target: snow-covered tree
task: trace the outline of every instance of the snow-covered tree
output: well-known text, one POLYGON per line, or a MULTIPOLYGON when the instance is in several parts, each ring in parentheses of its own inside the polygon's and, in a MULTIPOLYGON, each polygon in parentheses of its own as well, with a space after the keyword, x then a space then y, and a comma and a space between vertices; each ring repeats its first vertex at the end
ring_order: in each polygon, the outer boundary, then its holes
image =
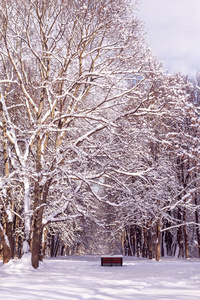
MULTIPOLYGON (((101 166, 101 158, 95 159, 104 146, 104 136, 115 134, 113 129, 117 130, 119 119, 129 116, 146 114, 150 110, 148 98, 142 96, 144 84, 150 84, 152 72, 156 72, 150 52, 144 44, 139 21, 134 17, 133 8, 127 1, 119 0, 87 0, 63 0, 49 1, 41 0, 5 1, 1 0, 0 5, 0 56, 1 118, 3 157, 2 164, 4 171, 1 181, 1 200, 3 224, 9 237, 10 247, 13 239, 13 227, 17 217, 21 220, 24 234, 23 252, 28 252, 31 245, 32 257, 32 265, 37 269, 41 255, 42 235, 44 227, 51 222, 69 221, 88 215, 88 211, 97 195, 91 184, 106 186, 106 165, 101 166)), ((109 172, 124 173, 128 172, 117 165, 109 172)))
MULTIPOLYGON (((181 189, 176 167, 177 159, 177 154, 173 146, 169 149, 170 142, 168 138, 172 133, 180 136, 180 129, 183 123, 183 112, 187 103, 188 96, 185 90, 186 86, 183 77, 178 75, 168 75, 160 73, 159 75, 154 73, 148 93, 149 100, 152 101, 151 111, 145 112, 145 116, 135 123, 131 119, 134 145, 133 153, 130 157, 133 159, 132 166, 138 166, 140 169, 146 167, 147 173, 142 172, 142 176, 138 176, 128 183, 132 192, 129 197, 125 194, 125 204, 122 208, 122 213, 121 228, 126 227, 126 238, 128 245, 128 249, 132 248, 131 252, 135 254, 137 246, 133 245, 134 235, 136 230, 140 232, 140 253, 148 252, 149 257, 152 257, 152 250, 154 256, 159 260, 161 253, 166 252, 165 245, 170 233, 170 224, 180 226, 177 216, 173 215, 174 209, 179 201, 177 195, 179 195, 181 189), (132 237, 132 246, 129 242, 132 237), (159 105, 163 109, 158 109, 159 105), (133 225, 135 229, 132 230, 133 225)), ((183 221, 180 225, 183 226, 183 221)), ((167 252, 170 253, 171 249, 167 252)))

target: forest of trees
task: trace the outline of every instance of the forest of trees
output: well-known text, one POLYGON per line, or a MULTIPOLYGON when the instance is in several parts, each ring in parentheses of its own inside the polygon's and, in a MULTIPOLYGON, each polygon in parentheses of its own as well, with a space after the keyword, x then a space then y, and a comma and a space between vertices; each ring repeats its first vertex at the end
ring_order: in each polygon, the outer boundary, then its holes
POLYGON ((199 146, 200 121, 199 116, 200 88, 200 75, 194 79, 178 74, 168 74, 151 52, 145 38, 142 23, 137 18, 135 12, 136 6, 125 0, 0 0, 0 177, 0 253, 5 264, 13 257, 21 258, 23 254, 31 252, 33 268, 37 268, 45 255, 51 256, 77 254, 117 254, 142 256, 159 260, 161 256, 192 257, 200 257, 200 190, 199 171, 200 167, 199 146))

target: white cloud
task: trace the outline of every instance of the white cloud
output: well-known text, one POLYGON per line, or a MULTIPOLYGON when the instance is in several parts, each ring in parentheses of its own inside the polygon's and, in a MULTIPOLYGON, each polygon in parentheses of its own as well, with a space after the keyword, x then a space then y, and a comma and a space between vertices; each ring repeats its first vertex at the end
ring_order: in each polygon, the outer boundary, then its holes
POLYGON ((199 60, 200 52, 200 0, 140 0, 141 2, 138 7, 139 10, 138 15, 141 20, 145 23, 145 28, 147 32, 147 38, 151 47, 153 52, 157 55, 160 60, 164 62, 164 66, 169 68, 170 73, 174 71, 193 74, 200 70, 200 58, 199 60))

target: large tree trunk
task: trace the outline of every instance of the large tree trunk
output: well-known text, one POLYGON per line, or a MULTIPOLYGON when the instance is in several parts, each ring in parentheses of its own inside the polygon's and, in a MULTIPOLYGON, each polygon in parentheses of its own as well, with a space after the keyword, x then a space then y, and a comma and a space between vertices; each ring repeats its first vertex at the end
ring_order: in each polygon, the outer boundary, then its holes
POLYGON ((6 234, 8 238, 10 247, 11 254, 11 258, 14 258, 15 251, 14 250, 15 246, 14 248, 15 242, 14 244, 13 229, 13 222, 7 222, 6 225, 6 234))
POLYGON ((11 258, 12 258, 12 254, 8 239, 5 233, 4 232, 2 225, 0 223, 0 237, 3 247, 3 263, 8 263, 11 258))
POLYGON ((42 248, 42 231, 43 229, 42 222, 43 208, 41 207, 37 212, 34 218, 33 223, 33 227, 32 246, 32 265, 34 268, 38 268, 39 264, 39 260, 40 262, 42 258, 42 252, 41 254, 42 248))
MULTIPOLYGON (((19 258, 23 257, 22 256, 23 243, 22 238, 18 232, 16 232, 15 235, 15 250, 16 248, 15 253, 16 251, 15 255, 19 258)), ((17 216, 16 215, 15 223, 15 227, 19 229, 20 226, 22 226, 21 221, 21 219, 17 216)))
MULTIPOLYGON (((38 174, 38 179, 35 183, 34 194, 34 212, 32 226, 32 244, 31 242, 32 250, 32 265, 34 268, 38 268, 40 259, 41 258, 42 240, 42 217, 43 213, 42 200, 42 189, 40 185, 41 180, 40 173, 42 168, 41 164, 42 146, 42 140, 38 134, 37 139, 37 153, 36 166, 36 170, 38 174)), ((42 96, 41 98, 39 111, 41 111, 43 104, 43 93, 42 91, 42 96)), ((38 113, 38 123, 40 123, 40 119, 41 117, 40 113, 38 113)))

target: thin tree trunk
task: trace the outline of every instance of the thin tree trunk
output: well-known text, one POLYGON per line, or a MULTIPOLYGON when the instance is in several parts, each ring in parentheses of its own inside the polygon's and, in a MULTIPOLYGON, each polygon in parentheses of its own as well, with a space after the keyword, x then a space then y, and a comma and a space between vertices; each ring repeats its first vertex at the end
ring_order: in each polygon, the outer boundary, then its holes
POLYGON ((54 235, 51 235, 50 242, 51 240, 50 249, 51 257, 54 257, 54 251, 55 237, 54 235))
POLYGON ((48 231, 46 227, 43 229, 43 235, 42 239, 43 237, 42 244, 42 259, 45 255, 45 253, 47 241, 47 237, 48 231))
POLYGON ((60 255, 63 256, 64 256, 65 248, 65 246, 63 242, 62 243, 60 255))
POLYGON ((136 226, 136 245, 137 257, 140 257, 141 245, 141 233, 138 226, 136 226))
MULTIPOLYGON (((13 258, 14 256, 14 248, 13 227, 13 212, 11 212, 11 209, 14 209, 14 204, 12 200, 11 191, 11 189, 8 185, 6 189, 7 193, 6 198, 6 203, 4 209, 4 217, 6 236, 4 235, 3 242, 4 248, 3 253, 4 251, 5 262, 7 262, 8 258, 13 258), (9 213, 6 213, 8 209, 9 213)), ((4 174, 6 178, 8 178, 10 173, 9 170, 9 157, 8 153, 7 136, 7 124, 3 110, 3 107, 1 101, 0 103, 0 112, 2 116, 3 128, 3 146, 4 166, 4 174)), ((1 235, 2 237, 4 232, 3 230, 2 232, 3 228, 1 228, 1 235)))
POLYGON ((158 220, 156 226, 156 260, 159 261, 161 257, 161 222, 162 221, 158 220))
POLYGON ((127 226, 126 229, 127 233, 128 245, 129 251, 128 251, 130 256, 133 256, 133 251, 131 241, 130 230, 130 226, 127 226))
MULTIPOLYGON (((179 257, 182 258, 184 257, 183 240, 183 233, 182 226, 180 226, 177 230, 177 236, 179 247, 179 257)), ((178 221, 179 219, 181 223, 182 220, 182 213, 180 207, 178 210, 178 221)))
POLYGON ((124 241, 124 229, 123 232, 121 235, 121 246, 122 248, 123 256, 125 256, 124 241))
POLYGON ((54 257, 58 256, 59 255, 60 243, 60 239, 59 235, 60 234, 56 235, 56 241, 54 251, 54 257))
MULTIPOLYGON (((189 258, 189 251, 188 240, 187 229, 186 225, 183 226, 183 230, 185 245, 185 257, 188 258, 189 258)), ((184 207, 183 214, 183 220, 185 224, 186 221, 186 210, 184 207)))
MULTIPOLYGON (((21 258, 22 254, 22 243, 21 238, 18 232, 16 232, 15 235, 16 236, 15 239, 15 246, 16 256, 19 258, 21 258)), ((15 226, 18 230, 19 229, 21 221, 19 217, 17 215, 16 217, 15 222, 15 226)))
POLYGON ((152 239, 151 231, 149 228, 148 233, 148 245, 149 259, 152 259, 153 257, 152 241, 152 239))
POLYGON ((135 224, 134 227, 132 229, 132 238, 133 250, 133 254, 135 257, 136 253, 136 233, 135 224))
POLYGON ((26 174, 26 170, 24 170, 24 230, 25 236, 23 244, 23 252, 26 253, 30 251, 30 238, 31 226, 30 209, 30 185, 28 175, 26 174))
MULTIPOLYGON (((198 246, 199 254, 199 259, 200 257, 200 232, 199 227, 200 226, 196 225, 196 233, 198 246)), ((199 220, 198 211, 196 208, 195 213, 195 220, 196 224, 199 224, 199 220)), ((195 194, 195 198, 194 202, 195 200, 195 204, 197 207, 197 198, 195 194)))
POLYGON ((142 256, 143 258, 147 258, 147 231, 144 227, 143 232, 144 239, 143 243, 142 256))

